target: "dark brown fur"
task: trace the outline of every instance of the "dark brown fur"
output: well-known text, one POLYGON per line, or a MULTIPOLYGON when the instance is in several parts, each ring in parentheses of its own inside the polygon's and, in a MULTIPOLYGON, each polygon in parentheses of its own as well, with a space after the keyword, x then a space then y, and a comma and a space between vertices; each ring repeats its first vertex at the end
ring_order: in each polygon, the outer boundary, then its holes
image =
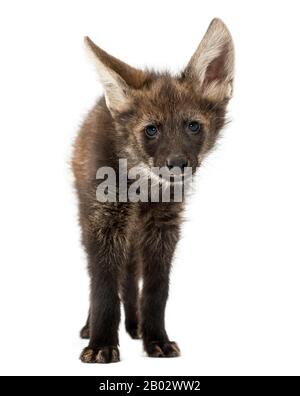
MULTIPOLYGON (((197 79, 195 62, 191 62, 181 75, 173 77, 166 73, 162 74, 137 70, 112 57, 88 40, 88 45, 101 62, 101 66, 113 71, 114 77, 126 84, 128 102, 118 105, 112 102, 108 107, 104 98, 100 99, 87 118, 76 141, 73 159, 73 168, 79 200, 80 218, 83 244, 87 253, 89 274, 91 279, 90 312, 87 322, 81 332, 82 338, 90 338, 89 345, 81 354, 82 362, 114 362, 119 360, 118 341, 118 329, 120 318, 120 296, 124 304, 126 329, 133 339, 142 337, 145 350, 150 357, 172 357, 180 355, 178 346, 169 340, 165 327, 164 316, 168 292, 170 268, 175 248, 179 238, 183 203, 151 203, 131 202, 101 203, 96 200, 96 189, 99 182, 95 177, 97 169, 102 166, 110 166, 117 170, 119 158, 127 158, 130 167, 142 162, 146 166, 163 166, 172 154, 183 154, 195 172, 204 156, 213 146, 225 121, 226 106, 229 98, 215 89, 205 90, 212 80, 224 82, 224 51, 228 50, 225 42, 223 51, 215 63, 211 62, 207 72, 207 79, 200 84, 197 79), (158 125, 160 135, 155 139, 148 139, 143 131, 149 122, 158 125), (187 123, 195 119, 201 126, 201 133, 192 135, 187 132, 187 123), (138 283, 142 276, 143 288, 140 297, 138 283)), ((198 56, 204 56, 202 48, 198 56)))

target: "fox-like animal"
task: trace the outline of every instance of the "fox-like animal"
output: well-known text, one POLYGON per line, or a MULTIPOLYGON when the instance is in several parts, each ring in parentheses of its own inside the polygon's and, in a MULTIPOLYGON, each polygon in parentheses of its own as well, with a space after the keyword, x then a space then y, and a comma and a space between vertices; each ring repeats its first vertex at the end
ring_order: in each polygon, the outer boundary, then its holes
POLYGON ((169 283, 169 274, 174 251, 179 238, 184 199, 180 202, 121 202, 118 198, 118 185, 115 202, 97 200, 96 196, 99 180, 95 177, 99 168, 110 167, 118 174, 119 159, 127 159, 128 167, 141 166, 151 172, 151 166, 184 169, 189 166, 194 173, 215 143, 226 120, 226 107, 232 95, 234 71, 234 45, 229 31, 221 19, 214 19, 185 69, 178 75, 134 68, 108 54, 86 37, 85 44, 95 63, 105 93, 89 113, 76 140, 72 163, 79 203, 79 212, 83 243, 87 256, 90 279, 90 308, 87 322, 81 331, 81 337, 89 340, 89 344, 81 353, 81 361, 87 363, 107 363, 120 361, 118 331, 120 319, 120 302, 124 304, 126 330, 133 339, 142 338, 145 353, 151 357, 176 357, 181 354, 178 345, 168 337, 164 319, 169 283), (138 286, 140 278, 143 284, 141 293, 138 286))

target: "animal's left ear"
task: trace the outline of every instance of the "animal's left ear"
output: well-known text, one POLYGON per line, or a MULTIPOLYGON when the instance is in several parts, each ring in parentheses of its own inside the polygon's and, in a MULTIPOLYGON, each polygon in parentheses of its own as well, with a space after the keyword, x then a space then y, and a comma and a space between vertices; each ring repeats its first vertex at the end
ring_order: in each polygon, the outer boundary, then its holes
POLYGON ((230 32, 224 23, 219 19, 213 19, 207 31, 185 70, 184 75, 194 83, 198 85, 201 96, 214 101, 222 101, 231 98, 233 86, 234 68, 234 47, 230 32))

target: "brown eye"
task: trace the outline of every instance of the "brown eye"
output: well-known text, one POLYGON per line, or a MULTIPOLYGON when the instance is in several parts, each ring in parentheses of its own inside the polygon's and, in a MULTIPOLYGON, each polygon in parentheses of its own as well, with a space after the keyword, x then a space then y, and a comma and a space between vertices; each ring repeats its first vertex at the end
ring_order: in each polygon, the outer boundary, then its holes
POLYGON ((200 131, 200 124, 196 121, 192 121, 188 123, 188 127, 191 132, 195 134, 196 133, 200 131))
POLYGON ((158 128, 154 125, 151 124, 151 125, 146 126, 145 128, 145 132, 147 136, 147 137, 152 138, 153 138, 157 135, 158 131, 158 128))

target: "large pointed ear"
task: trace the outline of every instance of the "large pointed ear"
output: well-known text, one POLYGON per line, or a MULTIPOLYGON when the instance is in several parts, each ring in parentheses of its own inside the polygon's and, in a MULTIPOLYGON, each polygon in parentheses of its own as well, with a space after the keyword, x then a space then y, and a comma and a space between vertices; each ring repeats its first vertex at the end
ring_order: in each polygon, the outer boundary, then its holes
POLYGON ((134 88, 136 89, 141 87, 147 79, 147 75, 142 71, 134 68, 110 55, 97 46, 89 37, 85 37, 85 45, 91 58, 95 65, 102 84, 104 89, 105 98, 107 106, 111 112, 119 112, 126 109, 128 102, 129 104, 130 89, 134 88))
POLYGON ((214 101, 222 101, 228 99, 232 96, 234 69, 234 48, 231 35, 225 24, 219 19, 213 19, 208 29, 196 51, 192 57, 184 73, 187 78, 191 79, 193 83, 198 85, 201 96, 214 101))

